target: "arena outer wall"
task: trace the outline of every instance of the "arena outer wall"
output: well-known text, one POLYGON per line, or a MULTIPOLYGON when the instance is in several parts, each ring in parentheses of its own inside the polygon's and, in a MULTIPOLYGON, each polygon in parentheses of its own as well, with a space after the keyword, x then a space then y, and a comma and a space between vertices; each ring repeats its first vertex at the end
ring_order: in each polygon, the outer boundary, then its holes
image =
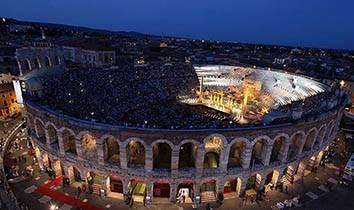
MULTIPOLYGON (((306 120, 301 120, 296 123, 292 123, 269 126, 263 126, 244 128, 220 129, 179 130, 132 128, 109 125, 76 119, 47 109, 28 101, 25 104, 28 126, 28 130, 31 135, 36 154, 40 165, 46 165, 50 163, 57 175, 62 175, 69 178, 70 182, 74 182, 74 168, 78 171, 83 181, 87 182, 87 178, 91 172, 101 177, 102 182, 98 189, 104 189, 108 196, 116 195, 120 198, 129 191, 129 182, 134 179, 143 181, 147 186, 146 195, 152 198, 153 202, 162 201, 153 197, 154 183, 168 183, 170 187, 169 198, 164 199, 175 203, 178 185, 182 183, 193 183, 194 197, 201 195, 202 184, 212 181, 215 185, 215 194, 224 193, 224 182, 231 180, 237 180, 235 189, 229 194, 225 195, 225 199, 243 195, 246 189, 247 180, 256 174, 255 189, 262 189, 269 173, 273 174, 270 182, 275 185, 286 180, 292 180, 304 177, 306 168, 318 166, 324 150, 334 139, 339 128, 339 121, 343 113, 343 103, 331 111, 306 120), (154 169, 153 147, 159 143, 167 143, 171 149, 171 164, 170 169, 154 169), (218 169, 204 169, 203 164, 207 148, 205 147, 209 140, 214 138, 220 139, 220 148, 217 152, 219 156, 218 169), (128 160, 128 144, 132 141, 140 142, 144 146, 145 154, 144 167, 129 167, 128 160), (179 169, 179 162, 180 147, 186 143, 191 143, 196 147, 195 156, 195 167, 179 169), (82 138, 89 134, 95 141, 95 148, 97 152, 97 158, 93 161, 88 160, 83 153, 82 138), (239 167, 228 167, 230 151, 236 142, 243 142, 239 167), (116 164, 106 161, 107 146, 107 139, 113 140, 119 147, 119 160, 116 164), (111 176, 118 177, 123 186, 123 193, 112 193, 109 185, 111 176), (252 152, 257 142, 261 142, 261 164, 252 164, 252 152), (75 141, 76 155, 65 151, 68 135, 74 137, 75 141), (271 161, 273 144, 277 139, 281 139, 281 147, 277 155, 277 160, 271 161), (296 144, 296 153, 294 158, 288 159, 289 148, 294 148, 292 144, 296 144)), ((202 196, 201 201, 208 202, 207 198, 202 196)))

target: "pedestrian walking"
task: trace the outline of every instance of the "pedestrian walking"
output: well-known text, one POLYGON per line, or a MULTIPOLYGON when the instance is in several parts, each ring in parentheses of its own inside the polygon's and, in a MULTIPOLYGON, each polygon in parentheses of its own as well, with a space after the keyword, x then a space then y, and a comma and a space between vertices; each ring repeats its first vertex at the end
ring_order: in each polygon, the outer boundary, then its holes
POLYGON ((82 191, 81 187, 79 186, 78 185, 77 192, 77 197, 79 197, 82 191))

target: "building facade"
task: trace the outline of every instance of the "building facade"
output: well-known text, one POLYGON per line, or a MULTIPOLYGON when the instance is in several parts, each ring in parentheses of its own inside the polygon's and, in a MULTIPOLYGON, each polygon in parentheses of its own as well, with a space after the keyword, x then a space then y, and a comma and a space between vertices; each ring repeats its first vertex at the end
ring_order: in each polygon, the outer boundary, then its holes
POLYGON ((17 103, 15 91, 12 83, 8 83, 4 84, 0 84, 0 119, 5 119, 14 115, 20 112, 20 108, 17 103))
POLYGON ((59 44, 64 48, 64 55, 65 59, 73 62, 82 64, 82 66, 87 67, 108 67, 116 64, 116 53, 109 43, 105 41, 89 40, 72 40, 68 41, 65 41, 59 44))
POLYGON ((20 72, 20 76, 31 75, 39 73, 37 72, 42 72, 56 68, 63 68, 65 64, 64 63, 63 52, 61 48, 57 47, 25 47, 16 49, 16 58, 20 72))

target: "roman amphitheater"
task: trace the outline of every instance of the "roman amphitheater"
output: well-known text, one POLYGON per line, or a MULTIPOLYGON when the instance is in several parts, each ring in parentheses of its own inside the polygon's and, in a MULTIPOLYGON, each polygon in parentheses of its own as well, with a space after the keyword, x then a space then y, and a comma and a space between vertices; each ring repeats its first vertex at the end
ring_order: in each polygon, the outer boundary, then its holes
MULTIPOLYGON (((176 111, 170 103, 166 105, 162 102, 159 109, 149 112, 148 108, 153 108, 149 100, 136 101, 139 94, 152 88, 141 87, 130 82, 128 86, 114 84, 118 88, 134 88, 133 97, 114 95, 102 86, 114 82, 115 73, 111 71, 97 70, 94 82, 87 79, 93 71, 87 71, 80 73, 67 72, 55 79, 50 79, 37 86, 35 95, 30 90, 24 96, 28 128, 40 165, 53 168, 57 176, 64 175, 74 187, 83 182, 91 184, 95 193, 104 192, 108 196, 123 199, 124 194, 131 194, 138 202, 146 199, 155 202, 175 202, 182 193, 186 196, 186 202, 215 200, 219 194, 223 194, 225 199, 229 199, 282 183, 289 184, 311 172, 313 168, 319 165, 323 152, 336 136, 345 101, 345 97, 335 84, 328 82, 324 83, 300 76, 278 72, 267 79, 261 79, 267 76, 250 77, 255 81, 261 81, 262 84, 254 83, 251 89, 268 90, 259 94, 251 94, 253 98, 263 101, 263 96, 278 94, 272 98, 273 104, 266 106, 267 110, 254 108, 243 97, 230 101, 221 98, 220 89, 216 89, 218 97, 208 97, 214 82, 219 86, 238 86, 219 82, 220 76, 201 75, 198 70, 207 70, 211 68, 189 67, 188 71, 177 75, 168 75, 168 84, 173 88, 182 89, 180 83, 187 83, 182 74, 192 74, 193 81, 186 81, 197 90, 188 96, 190 100, 180 107, 210 116, 206 118, 188 116, 180 120, 181 112, 176 111), (133 110, 124 108, 126 102, 138 107, 133 110), (142 120, 129 112, 136 112, 142 117, 145 112, 149 113, 142 120), (296 95, 295 99, 281 97, 287 93, 296 95), (284 76, 292 78, 293 84, 288 85, 284 76), (271 88, 280 88, 283 92, 272 92, 271 88), (64 81, 72 81, 75 85, 66 85, 64 81), (85 92, 85 97, 80 99, 80 92, 85 92), (111 104, 111 98, 116 98, 116 104, 111 104), (252 115, 257 115, 257 120, 253 120, 252 115), (195 118, 199 123, 192 124, 195 118), (291 88, 299 90, 296 94, 291 88), (272 82, 277 85, 265 85, 272 82), (307 97, 314 99, 307 101, 307 97), (174 127, 173 122, 179 124, 174 127), (123 117, 119 118, 121 111, 123 117), (148 107, 143 107, 146 102, 148 107), (236 118, 233 113, 238 113, 236 118)), ((169 71, 159 74, 145 75, 147 71, 138 72, 139 67, 134 67, 134 78, 147 78, 154 83, 149 85, 157 86, 158 80, 167 80, 158 75, 174 74, 169 71)), ((177 100, 173 104, 186 100, 186 94, 176 95, 177 100)), ((155 101, 160 89, 148 96, 155 101)), ((121 71, 118 79, 125 78, 121 71)), ((252 104, 260 104, 253 100, 252 104)), ((215 68, 211 69, 215 75, 215 68)), ((169 92, 163 94, 176 94, 169 92)))

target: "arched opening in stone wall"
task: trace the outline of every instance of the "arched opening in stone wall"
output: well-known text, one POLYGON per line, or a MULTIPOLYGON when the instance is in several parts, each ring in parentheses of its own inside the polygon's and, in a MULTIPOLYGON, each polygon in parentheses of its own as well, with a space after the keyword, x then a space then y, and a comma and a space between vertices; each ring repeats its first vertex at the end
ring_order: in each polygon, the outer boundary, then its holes
POLYGON ((242 167, 241 166, 241 157, 243 153, 245 146, 245 142, 241 141, 237 141, 232 145, 230 150, 228 164, 228 168, 242 167))
POLYGON ((65 153, 71 155, 77 155, 76 146, 76 140, 75 136, 71 133, 70 132, 70 131, 66 129, 62 131, 62 136, 64 148, 65 153))
POLYGON ((239 178, 235 178, 227 180, 226 180, 224 184, 224 194, 239 194, 241 189, 241 179, 239 178))
POLYGON ((306 165, 307 165, 305 160, 302 160, 298 165, 297 170, 296 168, 296 172, 295 175, 296 173, 296 178, 299 178, 303 176, 306 169, 306 165))
POLYGON ((40 69, 41 67, 41 63, 39 58, 37 56, 34 60, 35 66, 36 69, 40 69))
POLYGON ((282 178, 281 182, 284 186, 289 184, 293 184, 294 180, 294 176, 295 172, 293 167, 291 166, 289 166, 284 169, 282 178))
POLYGON ((102 177, 91 171, 87 173, 87 180, 89 191, 89 192, 98 194, 100 193, 99 190, 101 189, 102 183, 102 177))
POLYGON ((45 67, 50 67, 52 65, 51 62, 50 58, 47 56, 46 55, 44 59, 45 67))
POLYGON ((82 181, 81 177, 81 173, 80 172, 77 168, 73 166, 69 166, 68 169, 68 175, 67 175, 69 179, 71 182, 72 183, 76 182, 80 182, 82 181))
POLYGON ((260 139, 254 144, 252 152, 251 164, 252 166, 258 164, 262 164, 265 157, 266 147, 266 140, 264 139, 260 139))
POLYGON ((29 59, 25 59, 23 62, 23 66, 24 70, 31 71, 32 69, 32 67, 29 59))
POLYGON ((194 194, 193 181, 191 180, 186 180, 182 182, 184 183, 179 184, 177 188, 176 197, 176 201, 180 203, 183 202, 183 195, 185 199, 185 203, 192 203, 194 198, 194 194))
POLYGON ((109 177, 110 181, 110 191, 112 192, 119 193, 123 193, 123 183, 119 177, 117 176, 111 176, 109 177))
POLYGON ((313 130, 309 130, 311 131, 307 134, 305 144, 303 150, 304 151, 310 151, 312 148, 314 142, 316 138, 316 131, 315 129, 311 129, 313 130))
POLYGON ((90 183, 92 184, 96 184, 100 186, 101 186, 102 182, 102 180, 101 176, 100 176, 95 173, 91 171, 92 172, 88 172, 87 175, 87 181, 90 185, 90 183))
POLYGON ((51 163, 49 157, 47 153, 43 152, 42 154, 41 152, 41 156, 40 158, 42 161, 42 163, 45 169, 47 167, 50 168, 51 168, 51 163))
POLYGON ((61 64, 61 60, 59 56, 55 56, 54 63, 54 65, 58 65, 61 64))
POLYGON ((315 166, 316 167, 317 167, 322 163, 324 156, 325 152, 323 150, 321 151, 316 155, 315 166))
POLYGON ((144 145, 140 142, 138 141, 132 140, 128 143, 127 148, 127 164, 129 168, 143 168, 145 165, 145 149, 144 145))
POLYGON ((59 160, 55 160, 53 164, 52 163, 52 168, 56 177, 60 176, 65 175, 64 168, 63 170, 62 162, 59 160))
MULTIPOLYGON (((246 183, 246 194, 248 193, 247 190, 250 190, 252 189, 256 191, 258 190, 260 185, 261 181, 262 178, 260 174, 256 174, 250 177, 249 178, 246 183)), ((248 191, 250 192, 252 191, 248 191)))
POLYGON ((272 147, 272 151, 271 155, 270 162, 279 161, 281 161, 283 157, 285 148, 286 137, 282 136, 278 137, 277 137, 274 142, 272 147))
POLYGON ((331 138, 334 136, 335 128, 335 124, 332 120, 329 125, 329 128, 328 132, 329 130, 326 141, 330 141, 334 139, 331 138))
POLYGON ((201 201, 204 202, 206 200, 212 199, 211 200, 215 199, 216 195, 216 180, 212 180, 214 179, 210 180, 209 180, 203 183, 200 188, 201 197, 201 201))
POLYGON ((104 160, 109 163, 118 164, 120 164, 120 156, 119 145, 117 141, 112 137, 108 137, 104 139, 103 149, 104 151, 104 160))
POLYGON ((50 143, 51 148, 55 150, 59 150, 59 146, 57 130, 56 129, 53 125, 49 124, 47 127, 48 140, 50 143))
POLYGON ((197 145, 191 142, 187 142, 182 145, 181 146, 179 150, 179 163, 178 167, 181 168, 195 168, 195 163, 197 152, 197 145))
POLYGON ((305 167, 304 176, 306 176, 312 173, 313 170, 315 165, 316 157, 315 155, 313 156, 306 162, 305 163, 305 167))
POLYGON ((145 195, 146 197, 147 189, 147 184, 143 181, 145 180, 139 179, 132 179, 128 184, 128 188, 131 190, 134 201, 135 202, 143 202, 145 195))
POLYGON ((45 133, 45 129, 44 125, 40 120, 36 119, 35 121, 36 129, 36 135, 39 141, 44 144, 46 143, 45 133))
POLYGON ((153 169, 162 169, 160 168, 167 169, 171 169, 171 160, 172 150, 169 144, 163 142, 159 142, 159 143, 154 144, 152 148, 153 156, 153 169))
POLYGON ((219 167, 219 154, 215 152, 211 151, 205 154, 204 161, 204 165, 203 163, 204 168, 209 169, 214 169, 219 167))
POLYGON ((279 176, 279 172, 276 170, 271 171, 269 174, 267 174, 264 185, 265 191, 267 192, 274 188, 275 187, 277 183, 279 178, 280 178, 279 176))
POLYGON ((302 133, 296 133, 291 139, 291 140, 287 156, 287 160, 290 161, 292 161, 296 159, 301 151, 300 150, 302 146, 303 137, 304 137, 302 133))
POLYGON ((97 151, 96 143, 96 139, 90 134, 86 134, 80 139, 81 145, 81 149, 83 158, 87 160, 97 162, 98 158, 97 151))
POLYGON ((214 169, 219 167, 220 155, 223 149, 223 141, 221 138, 217 137, 211 137, 205 144, 205 151, 204 162, 203 164, 205 169, 214 169))
POLYGON ((326 131, 326 127, 324 126, 323 125, 320 129, 316 138, 316 140, 314 144, 314 148, 318 149, 320 144, 322 143, 325 136, 326 131))
POLYGON ((153 197, 164 198, 170 198, 170 185, 167 181, 163 180, 159 180, 155 182, 154 181, 153 188, 153 197))

